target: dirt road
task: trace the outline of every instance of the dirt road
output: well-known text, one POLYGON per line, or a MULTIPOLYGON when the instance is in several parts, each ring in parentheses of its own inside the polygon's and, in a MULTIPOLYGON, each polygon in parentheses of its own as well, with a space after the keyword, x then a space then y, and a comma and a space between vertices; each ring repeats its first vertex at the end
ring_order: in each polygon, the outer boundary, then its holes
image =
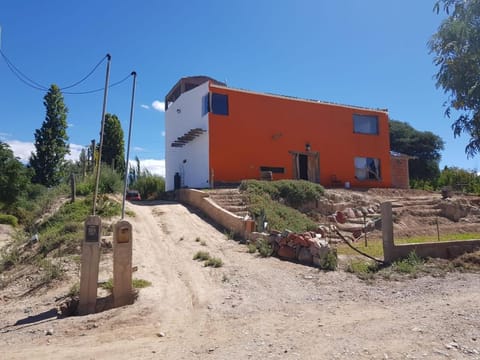
MULTIPOLYGON (((152 282, 152 286, 141 290, 139 298, 134 305, 87 316, 59 319, 49 316, 55 297, 65 293, 68 286, 21 299, 0 297, 0 359, 318 359, 480 359, 480 274, 453 273, 443 277, 426 277, 402 281, 376 280, 369 284, 344 271, 326 272, 273 258, 263 259, 247 253, 246 247, 228 239, 194 212, 179 204, 167 203, 144 203, 130 206, 136 217, 129 217, 134 229, 134 265, 139 266, 135 276, 152 282), (223 260, 224 266, 216 269, 204 267, 202 263, 191 259, 201 249, 223 260)), ((101 276, 112 276, 106 271, 101 276)), ((109 269, 108 262, 101 267, 109 269)))

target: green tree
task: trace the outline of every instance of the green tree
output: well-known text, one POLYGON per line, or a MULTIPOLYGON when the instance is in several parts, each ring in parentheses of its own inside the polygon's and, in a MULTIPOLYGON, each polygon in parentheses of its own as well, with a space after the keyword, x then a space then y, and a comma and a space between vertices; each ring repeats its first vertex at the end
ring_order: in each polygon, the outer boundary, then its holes
POLYGON ((29 179, 26 167, 14 156, 13 152, 6 143, 0 142, 0 202, 4 203, 8 205, 12 204, 22 195, 26 192, 30 179, 29 179))
POLYGON ((36 152, 31 154, 30 161, 30 165, 34 171, 33 181, 44 185, 48 187, 58 185, 64 176, 65 156, 70 153, 67 132, 67 116, 68 110, 64 103, 63 96, 58 86, 52 84, 44 99, 44 105, 46 108, 46 116, 41 128, 35 131, 35 144, 36 152))
POLYGON ((449 16, 442 22, 437 31, 432 37, 429 42, 430 53, 434 53, 434 64, 439 67, 436 75, 437 87, 441 87, 449 96, 445 104, 446 108, 445 114, 450 117, 452 109, 456 111, 455 118, 452 127, 455 138, 463 133, 467 134, 469 138, 465 151, 468 157, 474 157, 480 150, 480 0, 441 0, 436 2, 434 9, 439 12, 442 7, 449 16))
POLYGON ((125 167, 124 142, 124 133, 117 115, 105 114, 105 120, 104 135, 102 151, 102 162, 110 166, 120 173, 124 175, 125 167))
POLYGON ((394 120, 390 120, 389 124, 390 128, 390 144, 391 150, 415 157, 416 158, 409 161, 409 169, 410 177, 415 180, 428 180, 434 183, 440 174, 439 163, 441 156, 440 152, 444 149, 444 141, 438 136, 429 131, 420 132, 407 123, 394 120))

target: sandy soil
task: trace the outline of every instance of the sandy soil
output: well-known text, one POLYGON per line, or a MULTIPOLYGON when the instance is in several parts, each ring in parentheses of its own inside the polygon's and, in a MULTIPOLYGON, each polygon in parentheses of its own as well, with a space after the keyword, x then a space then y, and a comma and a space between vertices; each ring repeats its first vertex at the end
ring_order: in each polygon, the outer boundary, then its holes
MULTIPOLYGON (((0 289, 0 359, 323 359, 480 359, 480 274, 451 273, 443 277, 424 277, 399 281, 376 280, 371 284, 343 271, 326 272, 273 258, 263 259, 247 253, 245 246, 230 240, 190 209, 175 203, 128 204, 137 216, 126 219, 132 222, 134 234, 134 265, 139 266, 135 276, 152 282, 152 286, 142 290, 134 305, 86 316, 57 319, 55 315, 55 300, 66 292, 71 283, 27 296, 5 296, 0 289), (191 259, 198 250, 205 250, 222 259, 225 266, 216 269, 203 267, 202 263, 191 259)), ((111 276, 106 255, 101 278, 111 276)))

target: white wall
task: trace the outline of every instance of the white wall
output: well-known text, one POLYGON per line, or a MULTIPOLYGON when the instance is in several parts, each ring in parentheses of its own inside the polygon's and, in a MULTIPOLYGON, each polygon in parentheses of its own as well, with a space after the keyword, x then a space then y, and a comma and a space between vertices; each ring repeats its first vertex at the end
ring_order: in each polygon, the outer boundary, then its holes
POLYGON ((182 177, 182 186, 193 188, 205 188, 210 187, 209 180, 209 152, 208 113, 202 117, 202 97, 208 93, 208 82, 203 84, 189 91, 182 94, 174 103, 170 104, 165 114, 165 136, 166 172, 165 176, 166 184, 166 191, 174 190, 174 176, 177 171, 182 177), (207 131, 194 139, 182 147, 172 147, 171 144, 179 137, 187 133, 193 128, 200 128, 207 131))

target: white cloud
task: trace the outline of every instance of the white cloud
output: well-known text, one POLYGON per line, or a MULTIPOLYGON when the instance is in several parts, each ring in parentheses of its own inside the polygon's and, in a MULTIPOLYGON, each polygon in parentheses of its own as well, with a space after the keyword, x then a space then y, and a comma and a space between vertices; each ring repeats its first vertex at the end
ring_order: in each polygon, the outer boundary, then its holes
POLYGON ((150 107, 148 105, 142 104, 141 103, 140 107, 146 109, 150 109, 150 107))
POLYGON ((134 147, 133 149, 134 151, 143 152, 147 150, 141 147, 134 147))
POLYGON ((16 140, 8 140, 10 141, 6 141, 6 142, 10 147, 16 157, 18 157, 21 161, 25 163, 29 160, 31 153, 35 151, 34 143, 30 142, 24 142, 16 140))
MULTIPOLYGON (((147 170, 151 173, 156 175, 165 176, 165 160, 149 159, 140 159, 140 165, 142 169, 146 169, 147 170)), ((131 167, 136 167, 136 164, 137 165, 135 160, 130 160, 129 163, 131 167)))
MULTIPOLYGON (((35 145, 31 142, 24 142, 17 140, 10 140, 5 142, 10 146, 15 156, 19 158, 22 162, 26 163, 28 162, 32 152, 35 152, 35 145)), ((66 156, 66 160, 78 161, 81 150, 85 146, 74 144, 70 144, 70 154, 66 156)))
POLYGON ((164 131, 162 131, 161 134, 164 138, 166 134, 166 132, 164 131))
POLYGON ((165 103, 157 100, 156 100, 152 102, 152 107, 156 110, 160 112, 165 112, 165 103))
POLYGON ((86 147, 85 146, 74 144, 69 144, 70 146, 70 154, 66 156, 66 159, 69 160, 76 161, 78 160, 82 149, 86 147))

